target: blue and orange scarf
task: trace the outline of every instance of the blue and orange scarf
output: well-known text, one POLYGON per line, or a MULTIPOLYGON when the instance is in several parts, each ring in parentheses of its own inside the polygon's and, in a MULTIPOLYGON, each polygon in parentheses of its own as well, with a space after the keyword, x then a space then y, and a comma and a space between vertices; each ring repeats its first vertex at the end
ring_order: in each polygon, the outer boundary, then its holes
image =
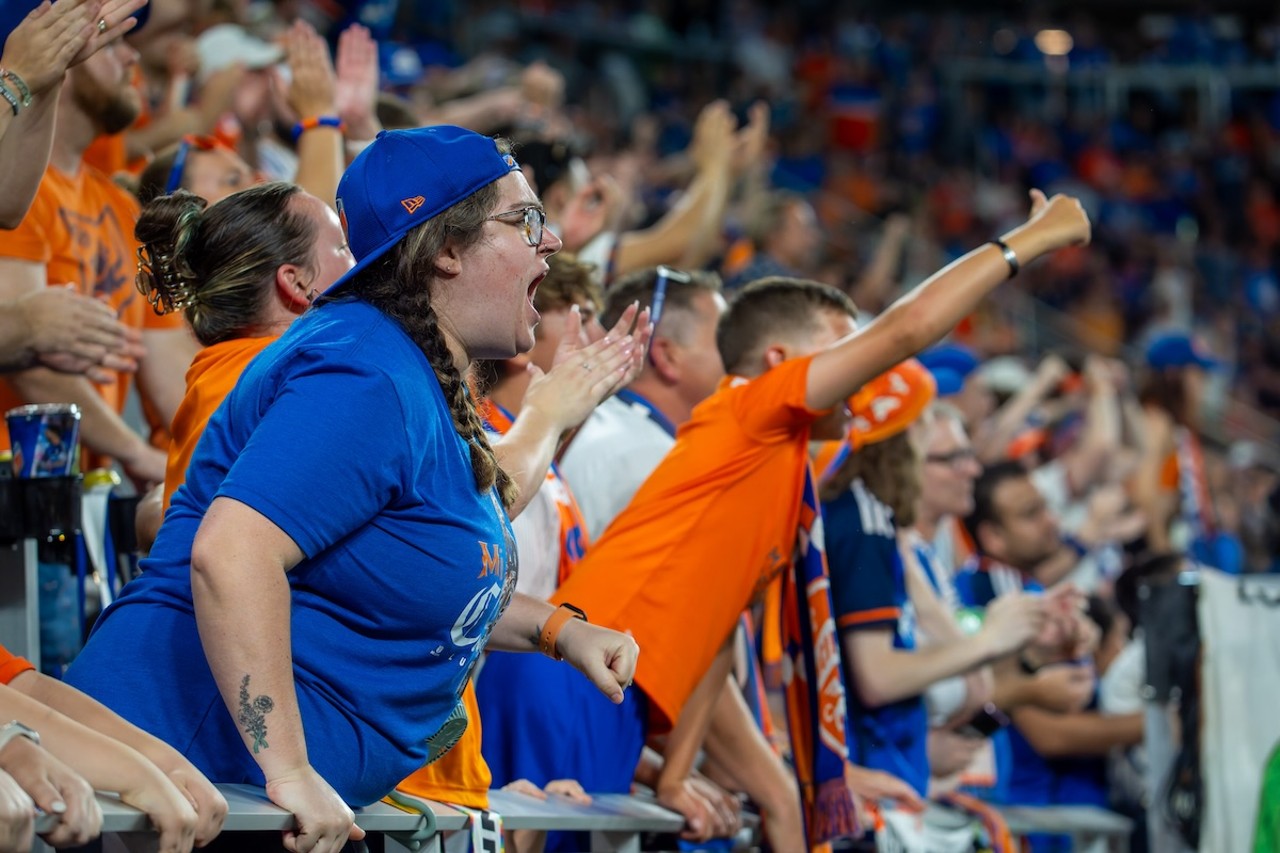
POLYGON ((783 660, 783 675, 794 768, 799 783, 808 842, 811 849, 839 838, 858 838, 861 834, 854 797, 845 780, 850 758, 846 739, 847 713, 840 648, 833 614, 820 508, 812 467, 808 467, 799 523, 799 534, 793 569, 782 576, 780 617, 783 660))

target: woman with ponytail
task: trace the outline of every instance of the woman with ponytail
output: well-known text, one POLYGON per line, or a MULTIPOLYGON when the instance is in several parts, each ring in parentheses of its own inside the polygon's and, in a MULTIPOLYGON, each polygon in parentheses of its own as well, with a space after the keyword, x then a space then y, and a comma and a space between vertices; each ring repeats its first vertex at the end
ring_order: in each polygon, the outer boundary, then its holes
MULTIPOLYGON (((367 805, 455 743, 468 724, 459 699, 482 648, 543 652, 571 663, 616 702, 632 679, 638 649, 628 636, 590 624, 571 609, 513 595, 517 559, 509 520, 541 481, 561 435, 638 368, 648 329, 627 335, 635 312, 601 341, 566 352, 555 372, 573 379, 542 383, 543 393, 497 451, 489 444, 463 376, 474 358, 509 358, 533 345, 533 293, 561 241, 544 227, 541 204, 500 142, 457 128, 442 126, 382 134, 349 168, 339 187, 338 206, 356 263, 251 364, 206 427, 141 575, 102 616, 69 680, 181 750, 214 781, 265 784, 269 798, 296 815, 297 828, 286 834, 287 847, 329 853, 362 836, 348 806, 367 805), (145 636, 147 655, 124 654, 145 636)), ((198 253, 178 239, 171 257, 150 257, 151 270, 200 292, 198 253)))

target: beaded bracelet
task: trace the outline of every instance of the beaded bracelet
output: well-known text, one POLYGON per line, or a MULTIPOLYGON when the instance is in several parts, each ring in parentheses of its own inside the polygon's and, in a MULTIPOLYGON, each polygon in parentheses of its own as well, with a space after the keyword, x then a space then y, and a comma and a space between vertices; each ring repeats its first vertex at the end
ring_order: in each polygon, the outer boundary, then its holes
POLYGON ((21 104, 19 99, 9 88, 0 77, 0 96, 10 104, 14 116, 18 115, 21 108, 21 104))
POLYGON ((12 83, 17 90, 20 97, 20 102, 22 107, 29 107, 32 102, 32 94, 30 89, 23 78, 14 71, 7 69, 0 69, 0 79, 6 80, 12 83))
POLYGON ((308 117, 300 121, 292 129, 292 140, 296 143, 304 132, 319 127, 332 127, 341 131, 345 131, 345 125, 339 116, 330 115, 308 117))

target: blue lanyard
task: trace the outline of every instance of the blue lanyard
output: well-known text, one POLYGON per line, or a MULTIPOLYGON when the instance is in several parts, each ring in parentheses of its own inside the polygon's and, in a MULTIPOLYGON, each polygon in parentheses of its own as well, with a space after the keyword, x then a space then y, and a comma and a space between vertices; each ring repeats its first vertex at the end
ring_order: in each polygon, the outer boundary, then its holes
POLYGON ((624 389, 617 392, 617 398, 631 406, 637 406, 645 410, 646 416, 670 436, 674 437, 676 433, 676 426, 649 401, 630 389, 624 389))

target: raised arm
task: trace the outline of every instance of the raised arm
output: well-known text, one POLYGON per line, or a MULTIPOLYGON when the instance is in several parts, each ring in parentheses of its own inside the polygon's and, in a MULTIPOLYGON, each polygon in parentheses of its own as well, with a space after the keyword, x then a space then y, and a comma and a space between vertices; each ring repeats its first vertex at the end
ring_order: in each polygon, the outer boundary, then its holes
MULTIPOLYGON (((873 322, 814 357, 809 368, 806 404, 814 409, 827 409, 845 400, 870 379, 941 338, 978 305, 983 298, 1010 275, 1010 265, 997 245, 991 243, 978 248, 942 269, 892 305, 873 322)), ((1062 246, 1089 242, 1090 223, 1077 199, 1059 195, 1048 201, 1038 190, 1032 190, 1033 206, 1029 220, 1002 237, 1021 266, 1062 246)))

